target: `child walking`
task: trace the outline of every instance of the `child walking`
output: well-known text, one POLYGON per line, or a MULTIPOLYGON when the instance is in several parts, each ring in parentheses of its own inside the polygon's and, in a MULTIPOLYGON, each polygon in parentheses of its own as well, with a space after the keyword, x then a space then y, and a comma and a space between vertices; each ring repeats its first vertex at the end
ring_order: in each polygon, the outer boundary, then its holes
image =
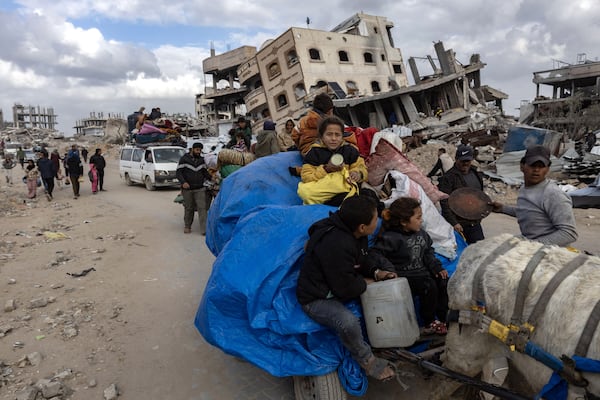
POLYGON ((413 296, 419 296, 420 306, 420 314, 424 327, 421 331, 422 335, 435 334, 446 334, 447 330, 445 323, 435 318, 437 313, 438 317, 445 320, 448 308, 445 284, 448 277, 448 272, 442 268, 440 261, 435 257, 431 238, 425 231, 421 229, 423 213, 418 200, 406 196, 395 200, 388 209, 383 210, 382 214, 383 222, 383 230, 378 236, 374 245, 369 251, 368 265, 390 271, 394 271, 398 276, 407 278, 413 296))
POLYGON ((38 181, 39 173, 33 161, 34 160, 28 160, 26 168, 25 167, 26 173, 26 182, 28 191, 27 196, 29 199, 36 198, 37 192, 38 181))
POLYGON ((98 190, 98 186, 99 180, 98 172, 94 163, 90 163, 90 169, 88 173, 88 176, 91 182, 92 192, 94 194, 96 194, 98 190))
POLYGON ((364 262, 368 247, 367 237, 375 231, 377 224, 377 206, 371 198, 364 196, 354 196, 345 200, 337 212, 331 213, 329 217, 316 222, 309 229, 310 237, 306 245, 304 263, 300 271, 296 293, 299 302, 308 316, 317 322, 335 331, 342 343, 349 351, 351 355, 366 371, 368 375, 380 380, 386 380, 394 377, 394 372, 385 360, 376 358, 363 336, 359 319, 343 303, 358 298, 366 289, 367 281, 390 279, 396 277, 395 273, 367 268, 364 262))

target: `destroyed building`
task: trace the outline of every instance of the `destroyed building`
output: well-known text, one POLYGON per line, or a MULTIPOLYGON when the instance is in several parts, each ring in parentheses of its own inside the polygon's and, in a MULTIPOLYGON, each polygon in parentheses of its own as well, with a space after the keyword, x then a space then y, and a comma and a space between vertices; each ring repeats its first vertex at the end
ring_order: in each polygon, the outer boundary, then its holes
MULTIPOLYGON (((432 67, 433 74, 423 76, 418 69, 414 57, 409 58, 409 64, 415 84, 362 98, 347 98, 333 101, 338 113, 355 126, 372 126, 381 129, 394 124, 408 125, 424 118, 437 116, 438 121, 444 120, 442 125, 470 117, 469 112, 478 105, 484 107, 489 103, 497 109, 497 114, 502 114, 502 100, 507 99, 508 95, 481 83, 480 71, 485 67, 478 54, 472 55, 469 64, 463 65, 456 60, 452 50, 445 50, 442 41, 434 44, 438 65, 431 56, 427 57, 432 67)), ((417 131, 427 127, 417 125, 412 128, 417 131)))
POLYGON ((33 106, 29 105, 25 106, 21 104, 16 104, 12 107, 14 126, 16 128, 38 128, 50 130, 55 130, 57 123, 57 116, 54 112, 54 108, 50 107, 47 108, 38 106, 33 106))
POLYGON ((117 113, 107 113, 106 118, 103 112, 90 112, 90 116, 76 121, 76 125, 74 127, 77 136, 90 136, 101 137, 105 136, 105 130, 109 119, 117 119, 124 120, 123 114, 117 113))
MULTIPOLYGON (((445 112, 441 127, 446 128, 450 125, 459 125, 469 118, 474 105, 492 105, 497 115, 502 113, 502 100, 508 98, 506 94, 481 84, 480 71, 485 65, 476 54, 472 56, 469 64, 464 65, 457 61, 452 50, 445 50, 441 41, 435 44, 437 66, 432 57, 428 57, 433 69, 432 74, 424 74, 417 69, 415 58, 409 59, 410 69, 416 84, 410 86, 400 49, 396 48, 391 33, 394 24, 385 17, 357 13, 329 31, 292 27, 275 39, 267 41, 258 51, 248 45, 217 56, 211 50, 211 56, 203 61, 204 73, 212 76, 212 87, 207 87, 205 94, 196 96, 196 110, 198 115, 208 115, 210 121, 233 122, 241 112, 250 115, 255 129, 260 128, 264 119, 269 118, 282 125, 287 118, 298 119, 306 112, 306 108, 317 93, 326 92, 334 99, 336 114, 344 118, 347 124, 356 126, 384 128, 394 124, 408 124, 433 115, 439 110, 445 112), (226 82, 225 87, 218 87, 217 81, 226 82)), ((474 126, 456 128, 458 132, 490 128, 484 123, 474 126)), ((419 131, 429 127, 416 125, 412 130, 419 131)))
POLYGON ((587 60, 587 56, 583 53, 578 55, 577 64, 570 64, 559 61, 560 67, 555 69, 533 72, 533 82, 536 86, 536 97, 532 102, 521 105, 521 110, 519 122, 538 127, 564 132, 572 139, 579 140, 589 131, 594 131, 600 129, 600 62, 587 60), (551 88, 551 95, 542 95, 541 90, 551 88))
MULTIPOLYGON (((335 98, 360 97, 383 93, 408 85, 401 52, 395 47, 391 34, 393 23, 386 18, 358 13, 329 31, 292 27, 273 40, 268 41, 257 51, 254 47, 245 46, 217 56, 211 51, 211 56, 203 61, 204 73, 212 76, 213 84, 200 99, 213 100, 213 105, 205 106, 208 113, 216 114, 225 111, 218 119, 234 119, 236 105, 244 104, 255 125, 262 126, 262 119, 269 118, 281 123, 288 118, 299 118, 305 111, 306 105, 318 92, 327 91, 335 98), (216 80, 229 80, 228 88, 220 89, 216 86, 216 80)), ((202 102, 197 96, 197 107, 202 102)))

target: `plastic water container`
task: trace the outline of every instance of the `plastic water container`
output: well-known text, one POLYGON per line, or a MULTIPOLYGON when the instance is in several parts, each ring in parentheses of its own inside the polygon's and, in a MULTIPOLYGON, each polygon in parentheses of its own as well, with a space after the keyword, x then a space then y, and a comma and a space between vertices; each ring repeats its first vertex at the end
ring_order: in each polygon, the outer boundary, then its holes
POLYGON ((368 285, 366 291, 361 295, 361 299, 368 337, 372 346, 377 348, 400 347, 406 347, 415 343, 420 333, 416 317, 415 309, 409 284, 406 278, 399 278, 372 283, 368 285))

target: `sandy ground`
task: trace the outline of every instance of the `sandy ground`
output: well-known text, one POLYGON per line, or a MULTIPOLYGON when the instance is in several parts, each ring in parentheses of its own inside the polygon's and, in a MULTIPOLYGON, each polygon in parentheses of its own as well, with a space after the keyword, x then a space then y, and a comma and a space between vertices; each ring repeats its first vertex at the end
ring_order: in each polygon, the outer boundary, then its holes
MULTIPOLYGON (((24 392, 39 382, 49 399, 102 399, 111 394, 106 391, 114 384, 123 399, 293 399, 292 378, 275 378, 247 363, 224 354, 204 341, 193 325, 194 316, 214 258, 205 246, 196 223, 190 235, 183 235, 183 207, 172 202, 178 190, 147 191, 141 186, 127 187, 119 178, 115 159, 109 159, 105 186, 108 191, 92 195, 89 182, 82 183, 82 196, 74 201, 70 186, 55 189, 55 200, 49 203, 41 193, 35 201, 25 200, 26 187, 18 181, 10 189, 1 181, 0 199, 0 399, 26 399, 24 392), (70 276, 90 268, 94 268, 85 277, 70 276), (52 382, 39 380, 43 378, 54 378, 52 382)), ((575 246, 597 253, 597 236, 600 231, 600 210, 575 210, 580 237, 575 246)), ((415 378, 407 380, 412 389, 403 393, 398 385, 372 382, 366 399, 400 399, 419 398, 427 389, 427 382, 415 378)), ((506 216, 494 214, 483 221, 487 236, 505 232, 518 233, 516 221, 506 216)), ((18 166, 14 178, 22 176, 18 166)))

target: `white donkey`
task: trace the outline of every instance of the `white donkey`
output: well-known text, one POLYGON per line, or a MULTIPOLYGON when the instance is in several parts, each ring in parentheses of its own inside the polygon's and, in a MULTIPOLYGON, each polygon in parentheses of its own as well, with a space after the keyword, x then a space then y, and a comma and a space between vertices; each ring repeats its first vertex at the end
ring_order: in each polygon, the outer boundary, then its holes
MULTIPOLYGON (((451 310, 462 310, 461 319, 465 324, 452 323, 447 336, 443 362, 445 367, 473 377, 484 371, 484 380, 501 384, 508 372, 527 385, 512 388, 528 397, 538 393, 549 380, 553 370, 529 356, 513 350, 498 337, 513 341, 517 348, 525 342, 534 343, 547 352, 559 358, 563 355, 571 356, 579 352, 581 356, 596 360, 600 360, 600 330, 597 325, 600 314, 600 258, 574 253, 564 248, 550 246, 505 234, 479 242, 468 247, 462 255, 456 271, 448 283, 449 305, 451 310), (485 318, 478 312, 468 313, 476 303, 485 306, 485 318), (519 335, 507 328, 511 323, 527 335, 519 335), (491 324, 495 336, 489 333, 490 319, 496 321, 491 324), (585 330, 588 338, 580 339, 585 330), (531 333, 528 323, 534 325, 531 333)), ((461 384, 440 378, 430 398, 438 400, 447 399, 461 384)), ((583 377, 588 381, 587 392, 600 397, 600 373, 584 373, 583 377)), ((568 399, 585 399, 585 389, 570 384, 568 399)))

